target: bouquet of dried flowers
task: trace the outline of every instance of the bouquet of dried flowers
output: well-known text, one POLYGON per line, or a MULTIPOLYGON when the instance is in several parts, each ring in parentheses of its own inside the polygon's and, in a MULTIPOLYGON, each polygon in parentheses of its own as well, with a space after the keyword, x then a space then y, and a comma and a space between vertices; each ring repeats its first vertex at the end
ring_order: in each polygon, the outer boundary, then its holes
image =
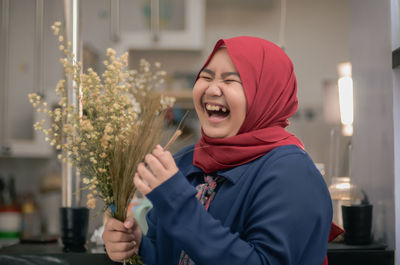
MULTIPOLYGON (((88 208, 95 208, 95 198, 101 198, 104 202, 106 209, 111 206, 116 209, 112 212, 112 216, 122 221, 126 218, 128 206, 136 190, 132 180, 138 164, 143 160, 144 156, 152 150, 161 138, 162 127, 165 110, 173 105, 175 99, 156 95, 151 91, 164 81, 165 71, 160 70, 160 63, 155 63, 156 71, 152 72, 150 63, 141 59, 139 71, 127 69, 127 53, 117 58, 115 51, 107 48, 107 58, 104 62, 106 69, 101 77, 92 69, 88 69, 87 73, 81 73, 82 62, 77 62, 72 52, 70 43, 65 43, 60 22, 55 22, 52 28, 60 43, 59 47, 65 57, 60 59, 65 73, 65 79, 59 81, 56 87, 56 92, 60 100, 57 107, 51 110, 38 94, 29 94, 30 101, 38 112, 45 112, 52 119, 52 123, 46 127, 46 121, 42 120, 33 125, 35 129, 43 131, 48 142, 62 152, 57 157, 65 162, 69 160, 76 167, 83 178, 83 182, 89 191, 87 204, 88 208), (67 80, 73 83, 73 89, 78 93, 77 102, 68 103, 66 86, 67 80)), ((142 263, 137 255, 128 260, 133 264, 142 263)))

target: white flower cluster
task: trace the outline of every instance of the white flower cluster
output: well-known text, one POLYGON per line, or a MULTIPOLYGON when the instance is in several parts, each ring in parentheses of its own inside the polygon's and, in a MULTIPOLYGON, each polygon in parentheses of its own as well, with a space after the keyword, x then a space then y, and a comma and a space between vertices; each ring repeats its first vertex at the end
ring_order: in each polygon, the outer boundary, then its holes
MULTIPOLYGON (((44 132, 47 141, 63 152, 57 156, 65 162, 67 157, 75 164, 84 177, 83 182, 90 192, 88 196, 88 207, 95 208, 95 196, 100 196, 108 206, 112 203, 112 190, 109 173, 112 161, 111 155, 116 143, 124 141, 131 130, 135 130, 137 124, 143 122, 140 117, 143 108, 154 89, 164 82, 165 72, 160 69, 160 63, 155 63, 156 72, 152 73, 152 65, 145 60, 140 60, 140 70, 128 70, 128 53, 118 57, 112 48, 107 49, 107 58, 104 62, 106 69, 101 77, 92 69, 88 69, 87 73, 81 73, 81 62, 76 62, 75 57, 71 50, 71 43, 65 43, 60 22, 55 22, 52 27, 54 33, 58 38, 60 44, 59 48, 63 53, 65 57, 59 60, 63 66, 65 74, 73 80, 74 85, 73 89, 79 90, 79 104, 68 104, 66 89, 66 80, 61 80, 57 83, 56 90, 57 95, 60 99, 57 107, 51 110, 39 95, 29 94, 30 101, 37 111, 47 113, 52 121, 49 128, 45 127, 45 119, 33 125, 35 129, 44 132)), ((158 113, 174 104, 175 99, 170 97, 160 97, 159 102, 158 113)))

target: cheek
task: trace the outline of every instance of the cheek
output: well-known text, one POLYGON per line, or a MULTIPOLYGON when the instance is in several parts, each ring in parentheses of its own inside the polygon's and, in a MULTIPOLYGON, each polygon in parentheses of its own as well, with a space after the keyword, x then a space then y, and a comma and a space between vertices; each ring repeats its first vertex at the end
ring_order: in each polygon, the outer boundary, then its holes
POLYGON ((241 103, 241 114, 244 122, 245 117, 246 119, 247 113, 247 101, 245 96, 243 95, 244 100, 241 103))
POLYGON ((195 107, 199 105, 201 105, 201 99, 204 91, 203 90, 205 89, 202 89, 201 82, 198 81, 194 84, 192 92, 193 100, 195 107))
POLYGON ((238 115, 241 117, 245 117, 247 112, 247 101, 246 96, 244 92, 242 87, 233 89, 230 90, 235 92, 234 93, 230 93, 229 98, 229 100, 234 108, 236 115, 238 115))
POLYGON ((233 95, 232 94, 231 101, 232 103, 231 108, 231 112, 234 117, 235 121, 235 126, 236 126, 240 127, 244 121, 246 117, 247 111, 247 102, 246 97, 243 91, 239 90, 238 92, 233 95))
POLYGON ((202 95, 201 90, 197 84, 197 82, 196 82, 193 88, 192 93, 192 98, 195 110, 199 119, 201 120, 201 99, 202 95))
POLYGON ((238 129, 240 128, 244 121, 246 117, 246 113, 247 111, 246 106, 242 101, 241 103, 237 105, 235 113, 235 127, 238 127, 238 129))

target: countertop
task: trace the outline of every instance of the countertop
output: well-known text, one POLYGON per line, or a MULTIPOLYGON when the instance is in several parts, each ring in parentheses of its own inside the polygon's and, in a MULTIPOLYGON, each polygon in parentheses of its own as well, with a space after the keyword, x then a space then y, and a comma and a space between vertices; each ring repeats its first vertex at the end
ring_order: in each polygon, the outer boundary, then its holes
POLYGON ((328 257, 329 265, 394 265, 394 250, 388 249, 385 245, 378 243, 372 243, 368 245, 349 245, 341 243, 330 243, 328 247, 328 257))
MULTIPOLYGON (((90 264, 103 265, 114 264, 105 253, 103 246, 97 247, 94 245, 89 245, 88 250, 82 253, 70 252, 63 252, 62 247, 59 243, 49 243, 47 244, 16 244, 0 249, 0 264, 23 264, 30 265, 39 264, 50 265, 54 264, 63 265, 69 265, 90 264)), ((375 243, 368 245, 358 246, 354 246, 338 243, 330 243, 328 247, 328 253, 329 265, 394 265, 394 251, 386 248, 386 246, 381 244, 375 243)))

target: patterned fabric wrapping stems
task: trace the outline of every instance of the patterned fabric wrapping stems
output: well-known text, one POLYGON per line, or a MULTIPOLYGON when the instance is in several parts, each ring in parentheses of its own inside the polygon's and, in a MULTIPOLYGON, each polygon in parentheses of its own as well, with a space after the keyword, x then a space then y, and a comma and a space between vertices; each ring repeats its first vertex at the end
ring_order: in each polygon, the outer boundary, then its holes
MULTIPOLYGON (((206 175, 204 178, 205 183, 197 185, 196 187, 197 191, 196 198, 204 205, 206 210, 208 211, 211 201, 214 199, 218 185, 226 179, 220 176, 212 176, 206 175)), ((180 256, 179 265, 195 265, 195 264, 188 254, 183 251, 182 251, 180 256)))

